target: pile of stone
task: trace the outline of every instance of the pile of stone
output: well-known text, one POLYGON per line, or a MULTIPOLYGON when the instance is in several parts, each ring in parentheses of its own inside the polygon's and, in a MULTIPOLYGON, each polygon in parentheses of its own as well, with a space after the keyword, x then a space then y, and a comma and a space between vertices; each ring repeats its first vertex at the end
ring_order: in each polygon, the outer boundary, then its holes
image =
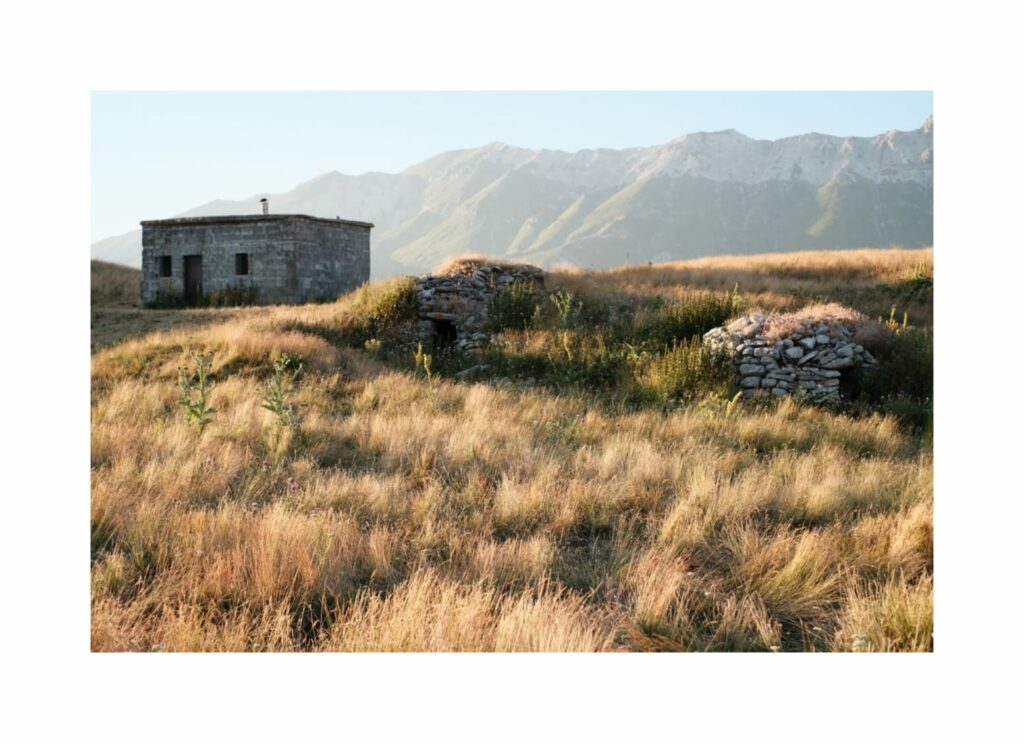
POLYGON ((490 337, 487 331, 491 301, 495 293, 506 290, 515 282, 528 282, 538 288, 543 286, 544 272, 539 268, 531 265, 490 263, 480 260, 460 260, 436 275, 421 276, 416 281, 415 287, 419 306, 419 336, 424 345, 438 350, 446 346, 465 351, 476 349, 486 344, 490 337))
POLYGON ((806 310, 799 313, 774 315, 757 312, 734 320, 725 326, 713 329, 704 335, 705 344, 732 356, 737 372, 737 380, 744 398, 770 394, 781 397, 796 393, 801 393, 816 401, 840 400, 842 373, 859 365, 875 365, 877 360, 855 338, 858 328, 846 319, 855 314, 848 310, 844 319, 822 315, 818 317, 806 310))

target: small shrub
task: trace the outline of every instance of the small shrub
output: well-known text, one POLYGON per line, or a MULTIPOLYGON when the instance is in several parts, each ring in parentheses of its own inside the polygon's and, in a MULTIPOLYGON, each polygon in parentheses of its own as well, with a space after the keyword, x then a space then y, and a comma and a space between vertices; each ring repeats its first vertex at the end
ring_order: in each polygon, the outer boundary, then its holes
POLYGON ((933 351, 930 335, 923 330, 907 325, 883 334, 873 351, 879 363, 873 367, 861 367, 854 371, 853 377, 858 397, 868 402, 881 402, 888 399, 901 398, 910 398, 920 401, 930 400, 933 393, 933 351))
POLYGON ((738 312, 741 301, 736 293, 727 294, 700 291, 688 293, 667 303, 656 305, 638 319, 636 334, 637 339, 650 341, 667 346, 675 342, 702 335, 713 328, 721 325, 738 312))
POLYGON ((900 394, 884 397, 875 407, 879 413, 895 417, 903 424, 919 431, 927 431, 932 421, 932 404, 931 400, 916 398, 900 394))
POLYGON ((407 277, 399 277, 388 281, 365 284, 356 291, 347 310, 341 329, 341 340, 355 347, 363 347, 368 340, 382 340, 397 326, 406 321, 414 321, 417 317, 417 302, 414 279, 407 277))
POLYGON ((495 291, 492 295, 489 307, 489 315, 491 328, 496 331, 508 328, 519 329, 525 329, 531 326, 538 314, 540 303, 540 296, 533 282, 515 280, 507 288, 495 291))
POLYGON ((613 321, 614 315, 611 303, 596 297, 582 295, 579 299, 577 310, 577 321, 578 325, 589 328, 605 327, 613 321))
POLYGON ((653 359, 643 374, 642 381, 658 393, 662 398, 676 400, 692 400, 708 394, 727 395, 730 390, 734 373, 731 360, 727 355, 716 352, 705 346, 696 336, 689 341, 675 342, 667 352, 653 359))
POLYGON ((197 368, 194 372, 184 367, 179 368, 178 382, 181 393, 178 403, 182 408, 185 420, 191 425, 196 425, 201 435, 212 419, 215 409, 209 406, 208 401, 212 389, 209 383, 209 376, 212 354, 206 354, 193 351, 192 356, 197 368))

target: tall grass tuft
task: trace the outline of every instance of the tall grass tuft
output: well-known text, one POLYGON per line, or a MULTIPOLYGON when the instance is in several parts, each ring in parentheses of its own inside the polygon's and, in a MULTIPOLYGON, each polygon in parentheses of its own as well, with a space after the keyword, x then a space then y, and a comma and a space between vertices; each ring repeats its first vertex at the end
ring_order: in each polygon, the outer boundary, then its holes
POLYGON ((344 301, 344 313, 335 320, 340 326, 341 340, 354 347, 363 347, 368 340, 387 338, 399 324, 416 320, 417 304, 414 280, 410 277, 399 277, 380 282, 365 284, 344 301))
POLYGON ((653 358, 641 375, 641 381, 666 400, 692 400, 705 395, 727 395, 731 388, 734 374, 730 357, 706 347, 698 336, 685 341, 675 341, 666 352, 653 358))
POLYGON ((529 328, 536 318, 541 305, 541 296, 533 281, 515 280, 507 287, 493 292, 489 305, 489 318, 491 330, 497 331, 508 329, 523 330, 529 328))
POLYGON ((638 340, 646 340, 665 345, 702 335, 713 328, 721 325, 739 312, 742 306, 741 300, 737 292, 725 293, 692 290, 664 303, 656 303, 654 308, 641 315, 638 319, 635 335, 638 340))
POLYGON ((859 400, 896 415, 904 422, 925 429, 930 423, 933 392, 933 348, 931 334, 925 329, 912 325, 906 312, 899 320, 894 306, 887 321, 878 323, 882 330, 873 344, 873 351, 878 361, 877 365, 857 368, 851 376, 854 382, 859 400))

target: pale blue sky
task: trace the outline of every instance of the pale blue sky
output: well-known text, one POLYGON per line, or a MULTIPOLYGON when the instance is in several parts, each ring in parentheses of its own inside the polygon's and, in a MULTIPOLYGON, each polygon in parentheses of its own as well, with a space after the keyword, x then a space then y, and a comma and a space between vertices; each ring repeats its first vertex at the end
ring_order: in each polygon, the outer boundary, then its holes
POLYGON ((601 147, 618 148, 658 144, 690 132, 734 128, 753 138, 773 139, 808 132, 866 136, 892 129, 916 129, 933 110, 931 92, 438 92, 97 92, 92 97, 92 240, 137 229, 140 219, 165 218, 216 198, 240 199, 259 192, 281 192, 332 169, 353 175, 369 171, 397 172, 441 151, 473 147, 496 141, 524 147, 572 150, 601 147))

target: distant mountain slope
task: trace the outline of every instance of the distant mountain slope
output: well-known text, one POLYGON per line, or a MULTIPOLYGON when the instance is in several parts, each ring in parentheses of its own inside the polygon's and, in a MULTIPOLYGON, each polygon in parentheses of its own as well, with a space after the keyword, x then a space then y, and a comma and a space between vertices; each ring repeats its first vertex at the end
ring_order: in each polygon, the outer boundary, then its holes
MULTIPOLYGON (((607 267, 630 261, 669 260, 709 255, 817 248, 932 244, 933 137, 931 116, 920 129, 864 138, 808 134, 772 141, 751 139, 733 130, 690 134, 655 147, 570 152, 522 149, 500 143, 440 154, 397 174, 369 173, 355 177, 331 171, 282 194, 259 194, 241 201, 217 200, 191 210, 186 215, 258 213, 260 197, 269 197, 272 211, 373 221, 372 262, 374 277, 424 271, 451 256, 471 251, 546 264, 567 260, 582 266, 607 267)), ((141 258, 139 231, 94 243, 92 257, 137 266, 141 258)))

